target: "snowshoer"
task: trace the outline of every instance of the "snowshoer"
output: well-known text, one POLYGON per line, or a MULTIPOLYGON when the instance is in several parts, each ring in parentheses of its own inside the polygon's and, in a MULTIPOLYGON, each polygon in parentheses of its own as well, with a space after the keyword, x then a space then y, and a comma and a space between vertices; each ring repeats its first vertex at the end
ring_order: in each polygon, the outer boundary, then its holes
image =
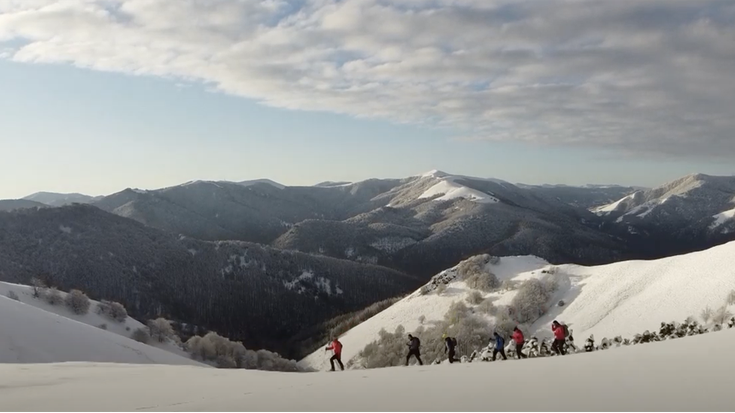
POLYGON ((527 358, 526 354, 522 353, 523 346, 524 348, 525 339, 521 330, 516 326, 512 335, 512 338, 515 343, 515 352, 518 359, 527 358))
POLYGON ((562 326, 559 322, 555 320, 552 324, 551 328, 554 335, 554 341, 552 345, 552 350, 558 354, 556 355, 565 355, 564 347, 566 336, 566 330, 565 326, 562 326))
POLYGON ((457 342, 456 338, 444 335, 445 341, 445 354, 448 353, 448 359, 450 364, 454 362, 456 360, 454 359, 455 353, 455 348, 457 344, 457 342))
POLYGON ((495 342, 495 346, 493 352, 492 360, 495 361, 496 359, 497 354, 500 353, 503 358, 503 360, 507 360, 504 349, 504 344, 505 342, 503 338, 496 332, 494 332, 495 342))
POLYGON ((408 366, 411 356, 414 356, 418 361, 420 365, 423 365, 422 361, 420 357, 420 340, 416 337, 415 337, 408 333, 409 342, 407 344, 408 348, 409 346, 409 351, 406 357, 406 366, 408 366))
POLYGON ((332 350, 334 354, 330 359, 331 371, 335 371, 334 361, 337 361, 341 369, 344 370, 344 366, 341 360, 341 356, 342 346, 341 342, 335 338, 325 350, 326 351, 332 350))

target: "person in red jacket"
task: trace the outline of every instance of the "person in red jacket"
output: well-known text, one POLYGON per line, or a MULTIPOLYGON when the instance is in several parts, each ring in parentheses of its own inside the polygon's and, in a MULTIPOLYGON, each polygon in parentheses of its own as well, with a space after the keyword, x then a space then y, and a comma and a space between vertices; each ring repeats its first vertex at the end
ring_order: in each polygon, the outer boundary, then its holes
POLYGON ((512 335, 512 339, 514 340, 516 347, 516 354, 518 359, 527 358, 527 357, 522 351, 523 345, 524 347, 525 340, 524 336, 521 330, 517 327, 515 327, 512 335))
POLYGON ((555 338, 552 346, 552 350, 556 352, 558 356, 559 355, 565 355, 564 345, 566 338, 566 332, 564 327, 559 322, 555 320, 552 324, 551 328, 555 338))
POLYGON ((341 342, 335 338, 325 350, 325 351, 332 350, 334 354, 330 359, 331 371, 335 371, 335 367, 334 362, 336 360, 340 366, 341 370, 344 370, 344 366, 341 360, 341 356, 342 346, 341 342))

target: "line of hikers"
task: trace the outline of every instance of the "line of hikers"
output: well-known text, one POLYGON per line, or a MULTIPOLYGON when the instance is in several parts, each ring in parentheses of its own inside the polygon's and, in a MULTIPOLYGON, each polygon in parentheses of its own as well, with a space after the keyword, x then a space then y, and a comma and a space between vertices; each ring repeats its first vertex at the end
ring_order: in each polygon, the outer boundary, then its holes
MULTIPOLYGON (((557 355, 566 355, 565 347, 566 339, 569 335, 569 331, 566 325, 554 320, 550 326, 554 336, 554 340, 551 348, 557 355)), ((421 359, 420 348, 421 344, 419 338, 408 333, 408 353, 406 357, 405 365, 408 366, 411 356, 415 357, 419 364, 424 365, 421 359)), ((332 350, 334 354, 330 359, 331 371, 335 371, 335 360, 339 365, 342 371, 344 366, 341 360, 342 344, 336 337, 324 351, 332 350)), ((511 337, 515 344, 515 354, 519 360, 529 357, 522 352, 525 342, 525 338, 522 331, 516 326, 514 329, 511 337)), ((495 361, 498 354, 500 354, 504 360, 508 360, 505 353, 505 340, 497 331, 493 333, 493 345, 492 360, 495 361)), ((453 363, 458 360, 455 359, 457 342, 456 338, 447 336, 445 333, 443 337, 445 344, 445 354, 447 354, 449 363, 453 363)))

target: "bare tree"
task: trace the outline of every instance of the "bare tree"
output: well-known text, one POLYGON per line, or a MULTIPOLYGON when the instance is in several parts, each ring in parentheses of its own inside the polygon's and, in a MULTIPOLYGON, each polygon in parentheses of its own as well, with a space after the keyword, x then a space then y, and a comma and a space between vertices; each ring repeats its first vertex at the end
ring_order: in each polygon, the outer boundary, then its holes
POLYGON ((713 310, 708 306, 701 312, 700 316, 705 324, 709 322, 712 318, 714 314, 713 315, 713 310))
POLYGON ((719 308, 713 313, 712 317, 712 321, 717 324, 722 325, 727 322, 729 318, 733 317, 733 314, 728 310, 726 305, 719 308))

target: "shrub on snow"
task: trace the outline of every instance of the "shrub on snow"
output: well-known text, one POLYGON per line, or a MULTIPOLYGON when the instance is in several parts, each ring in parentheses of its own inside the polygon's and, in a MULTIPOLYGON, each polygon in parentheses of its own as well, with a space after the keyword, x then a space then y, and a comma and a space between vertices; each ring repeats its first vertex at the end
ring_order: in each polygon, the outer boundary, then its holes
POLYGON ((124 322, 128 316, 127 311, 123 305, 117 302, 112 302, 105 300, 103 300, 98 303, 96 310, 98 314, 103 315, 115 321, 120 322, 124 322))
POLYGON ((137 329, 132 333, 132 334, 131 338, 136 341, 146 344, 148 344, 150 340, 150 335, 147 329, 147 328, 142 327, 137 329))
POLYGON ((497 278, 495 274, 488 272, 483 272, 472 275, 465 280, 466 284, 471 288, 487 292, 491 292, 495 290, 501 286, 501 284, 497 278))
POLYGON ((86 294, 79 290, 74 289, 70 291, 66 296, 64 300, 67 307, 74 313, 79 315, 83 315, 88 313, 90 305, 90 301, 86 294))
POLYGON ((293 372, 302 371, 294 360, 286 360, 276 353, 265 350, 252 351, 245 348, 241 342, 234 342, 213 332, 209 332, 204 337, 196 336, 191 337, 185 344, 185 349, 191 354, 193 358, 212 363, 221 368, 239 368, 293 372))
POLYGON ((466 300, 467 300, 467 302, 473 305, 477 305, 482 303, 484 301, 484 297, 482 295, 479 291, 472 291, 468 296, 466 300))
POLYGON ((20 300, 19 296, 13 291, 11 290, 7 293, 7 297, 14 300, 19 301, 21 301, 20 300))
POLYGON ((63 298, 61 296, 60 292, 54 287, 53 287, 48 290, 46 294, 45 299, 50 305, 57 305, 62 303, 63 302, 63 298))
POLYGON ((519 323, 527 323, 535 321, 547 311, 549 302, 556 287, 554 281, 543 281, 536 279, 529 279, 522 284, 511 302, 512 314, 519 323))
POLYGON ((480 312, 493 316, 497 314, 498 309, 490 299, 485 299, 480 303, 478 307, 477 307, 480 312))

